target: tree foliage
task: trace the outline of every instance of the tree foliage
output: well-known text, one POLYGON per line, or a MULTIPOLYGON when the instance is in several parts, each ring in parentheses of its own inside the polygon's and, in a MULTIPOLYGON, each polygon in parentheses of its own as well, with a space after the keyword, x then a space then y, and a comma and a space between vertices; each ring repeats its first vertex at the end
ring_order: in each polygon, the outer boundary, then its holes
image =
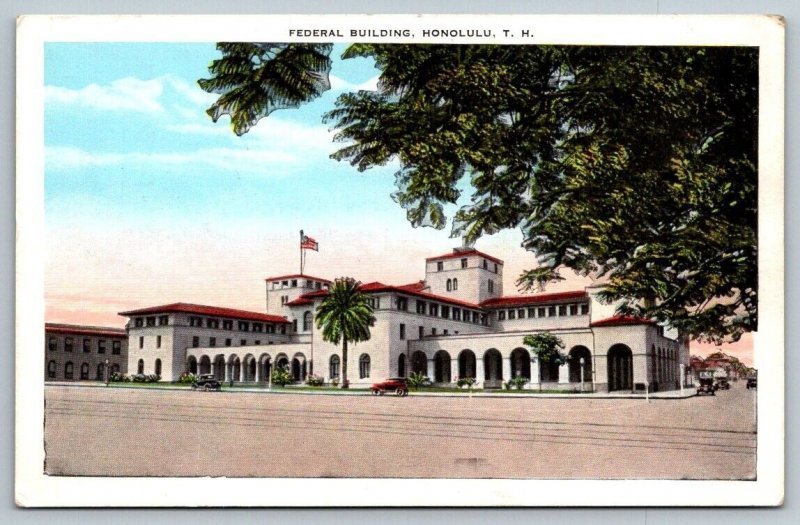
POLYGON ((542 363, 553 363, 561 365, 567 362, 568 356, 561 351, 565 348, 563 341, 559 338, 548 332, 543 332, 525 336, 523 340, 523 344, 531 348, 531 350, 542 363))
MULTIPOLYGON (((452 234, 470 241, 506 228, 521 227, 525 248, 536 254, 537 265, 519 278, 518 285, 527 290, 560 278, 559 270, 565 267, 606 281, 603 299, 621 302, 620 313, 653 318, 696 338, 718 341, 757 329, 757 158, 758 56, 756 48, 354 44, 344 54, 344 58, 373 57, 380 72, 378 90, 343 93, 323 119, 333 124, 342 147, 331 156, 363 171, 396 160, 402 165, 396 176, 397 191, 393 195, 414 226, 446 227, 445 204, 463 204, 453 217, 452 234), (462 195, 464 177, 469 178, 470 195, 462 195)), ((243 94, 231 91, 222 106, 231 111, 233 120, 255 123, 248 114, 238 115, 234 99, 257 97, 242 78, 243 94)))
POLYGON ((369 340, 371 335, 369 327, 373 318, 373 311, 364 294, 359 291, 361 283, 352 278, 344 277, 335 280, 330 287, 326 296, 317 309, 315 318, 317 327, 322 329, 323 340, 337 345, 342 342, 342 363, 341 388, 348 388, 347 372, 348 354, 348 344, 369 340))

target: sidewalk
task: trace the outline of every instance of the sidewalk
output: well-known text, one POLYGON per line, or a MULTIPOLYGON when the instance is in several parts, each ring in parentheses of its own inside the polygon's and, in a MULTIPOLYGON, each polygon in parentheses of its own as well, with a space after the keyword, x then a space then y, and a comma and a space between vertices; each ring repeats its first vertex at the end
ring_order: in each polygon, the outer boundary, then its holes
MULTIPOLYGON (((465 390, 451 392, 409 391, 409 396, 418 397, 443 397, 466 398, 475 397, 509 399, 561 398, 566 399, 656 399, 660 400, 669 399, 684 399, 696 396, 695 387, 687 387, 682 390, 659 392, 648 394, 616 391, 616 392, 576 393, 540 393, 533 391, 522 393, 508 392, 499 390, 490 392, 478 391, 468 394, 465 390)), ((221 392, 231 394, 239 392, 286 395, 327 395, 372 396, 371 390, 356 390, 326 389, 315 390, 273 386, 271 390, 265 386, 239 386, 232 388, 225 386, 221 392)), ((188 387, 169 384, 141 386, 133 386, 123 383, 110 383, 107 388, 103 382, 46 382, 46 385, 57 386, 96 388, 104 388, 148 390, 168 390, 191 391, 188 387)), ((390 392, 385 396, 394 396, 390 392)))

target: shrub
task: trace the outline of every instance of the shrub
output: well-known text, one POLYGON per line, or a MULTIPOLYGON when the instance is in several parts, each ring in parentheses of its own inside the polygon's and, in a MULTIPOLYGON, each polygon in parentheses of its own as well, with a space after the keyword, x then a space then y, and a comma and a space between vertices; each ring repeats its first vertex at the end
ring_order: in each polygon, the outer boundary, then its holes
POLYGON ((130 377, 120 372, 115 372, 110 375, 110 381, 113 382, 128 382, 130 381, 130 377))
POLYGON ((188 373, 183 373, 179 378, 178 382, 181 384, 190 384, 195 382, 197 377, 195 374, 190 373, 186 372, 188 373))
POLYGON ((476 379, 471 377, 461 377, 463 378, 458 378, 456 383, 459 388, 461 388, 465 386, 471 389, 476 382, 476 379))
POLYGON ((311 374, 307 377, 306 382, 306 384, 310 386, 322 386, 324 382, 324 378, 321 376, 315 374, 311 374))
POLYGON ((153 374, 132 374, 130 377, 130 381, 137 383, 148 383, 157 382, 161 379, 159 375, 153 374))
POLYGON ((282 387, 287 384, 292 382, 293 378, 291 374, 288 369, 282 368, 275 368, 272 372, 272 383, 278 385, 282 387))
POLYGON ((407 379, 407 384, 416 391, 419 387, 427 382, 429 382, 429 378, 420 372, 412 372, 407 379))
POLYGON ((518 390, 522 390, 525 384, 529 383, 529 378, 519 376, 510 380, 510 383, 518 390))
POLYGON ((330 382, 333 387, 338 387, 339 383, 339 379, 338 377, 336 378, 332 378, 330 382))

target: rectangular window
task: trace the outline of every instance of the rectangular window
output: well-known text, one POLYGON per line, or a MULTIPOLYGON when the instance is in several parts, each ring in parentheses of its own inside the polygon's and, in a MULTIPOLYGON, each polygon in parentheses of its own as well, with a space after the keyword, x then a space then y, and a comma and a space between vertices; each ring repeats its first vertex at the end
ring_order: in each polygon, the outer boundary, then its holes
POLYGON ((450 314, 450 308, 451 307, 442 305, 441 310, 441 317, 447 319, 449 318, 450 314))
POLYGON ((158 323, 160 326, 164 326, 169 324, 169 316, 167 315, 163 315, 158 317, 158 323))
POLYGON ((479 324, 480 322, 480 316, 479 312, 473 312, 472 315, 472 322, 476 324, 479 324))
POLYGON ((517 314, 518 318, 520 319, 524 319, 525 317, 525 309, 518 309, 517 314))
POLYGON ((90 353, 90 339, 83 339, 83 352, 86 353, 90 353))
POLYGON ((223 320, 223 329, 228 330, 232 330, 233 328, 233 321, 231 320, 223 320))
POLYGON ((506 311, 502 310, 500 311, 498 311, 498 321, 502 321, 506 319, 506 311))
POLYGON ((488 262, 487 260, 483 260, 483 267, 484 269, 488 269, 488 262))
POLYGON ((263 323, 253 323, 253 331, 258 333, 262 333, 263 331, 263 327, 264 327, 263 323))
POLYGON ((548 307, 548 317, 555 317, 556 315, 556 306, 552 306, 548 307))
POLYGON ((493 294, 494 292, 494 281, 490 279, 487 283, 488 289, 488 293, 493 294))
POLYGON ((424 336, 424 328, 423 326, 419 326, 418 329, 418 335, 419 339, 422 339, 424 336))
POLYGON ((219 327, 219 319, 207 318, 206 321, 206 327, 216 329, 220 328, 219 327))
POLYGON ((141 350, 144 346, 144 336, 140 336, 139 339, 139 347, 141 350))
POLYGON ((297 287, 298 283, 299 282, 295 279, 294 278, 291 282, 291 286, 294 288, 295 287, 297 287))
POLYGON ((67 337, 66 339, 65 337, 64 348, 65 352, 72 352, 73 348, 73 340, 71 337, 67 337))
POLYGON ((48 347, 50 351, 56 351, 57 349, 57 339, 54 337, 50 337, 48 341, 48 347))
POLYGON ((443 335, 445 336, 449 335, 449 333, 448 329, 444 329, 443 331, 443 335))
POLYGON ((536 311, 535 308, 528 308, 527 315, 528 318, 534 318, 535 316, 536 311))
POLYGON ((438 316, 438 310, 439 308, 437 304, 430 304, 429 307, 429 315, 434 316, 438 316))
POLYGON ((314 282, 310 280, 307 280, 306 283, 306 287, 309 288, 313 288, 314 282))
POLYGON ((403 297, 398 297, 397 300, 397 309, 401 311, 407 311, 408 307, 408 303, 407 298, 403 297))
POLYGON ((192 347, 199 347, 200 343, 199 339, 201 339, 197 336, 193 336, 192 339, 192 347))
POLYGON ((134 321, 135 327, 143 327, 144 325, 144 319, 142 318, 136 318, 134 321))
POLYGON ((441 261, 437 262, 437 271, 441 272, 442 270, 443 272, 443 263, 444 262, 441 261))
POLYGON ((231 346, 232 342, 232 339, 228 338, 226 338, 225 341, 225 346, 231 346))
POLYGON ((288 287, 289 281, 287 280, 285 280, 281 282, 281 285, 284 287, 288 287))
POLYGON ((246 346, 247 344, 247 340, 245 339, 241 339, 240 342, 240 346, 246 346))
POLYGON ((261 345, 261 341, 259 340, 255 340, 254 344, 257 346, 261 345))
POLYGON ((580 307, 580 311, 581 315, 588 315, 589 311, 589 305, 587 304, 581 304, 580 307))
POLYGON ((238 330, 241 331, 249 331, 249 323, 244 321, 239 321, 238 324, 238 330))
POLYGON ((577 315, 578 311, 578 305, 574 304, 570 305, 569 306, 569 315, 574 316, 572 315, 577 315))
POLYGON ((406 328, 405 324, 401 323, 399 326, 399 336, 401 340, 404 340, 406 337, 406 328))
POLYGON ((453 308, 452 315, 453 313, 452 317, 454 320, 459 321, 461 320, 461 310, 458 308, 453 308))
POLYGON ((121 353, 121 341, 113 341, 112 344, 112 354, 115 355, 120 355, 121 353))
POLYGON ((156 317, 152 316, 146 318, 146 326, 150 327, 155 326, 156 326, 156 317))
POLYGON ((498 264, 496 263, 494 263, 494 273, 498 273, 498 264))
POLYGON ((215 347, 216 345, 216 337, 210 337, 209 342, 209 346, 211 347, 215 347))
POLYGON ((190 316, 189 319, 189 323, 191 327, 201 327, 202 325, 202 318, 194 316, 190 316))
POLYGON ((159 335, 157 336, 156 337, 156 344, 157 348, 161 348, 162 337, 163 336, 159 335))
POLYGON ((516 319, 516 311, 514 310, 509 310, 508 313, 508 318, 509 320, 513 320, 516 319))
POLYGON ((431 334, 434 336, 438 335, 437 334, 437 330, 435 327, 431 329, 431 334))
POLYGON ((561 316, 566 316, 567 314, 567 306, 565 305, 559 305, 558 310, 558 315, 561 316))
POLYGON ((106 352, 106 341, 104 340, 98 340, 98 354, 105 354, 106 352))
POLYGON ((267 333, 274 334, 275 332, 275 325, 271 324, 270 324, 266 327, 267 329, 267 333))
POLYGON ((546 317, 547 313, 546 314, 547 310, 546 307, 539 307, 537 310, 537 317, 542 318, 546 317))
POLYGON ((426 312, 426 303, 423 301, 417 300, 416 303, 416 313, 419 314, 423 314, 423 316, 426 312))
POLYGON ((467 258, 462 258, 461 261, 461 267, 462 269, 466 269, 468 266, 468 262, 467 258))

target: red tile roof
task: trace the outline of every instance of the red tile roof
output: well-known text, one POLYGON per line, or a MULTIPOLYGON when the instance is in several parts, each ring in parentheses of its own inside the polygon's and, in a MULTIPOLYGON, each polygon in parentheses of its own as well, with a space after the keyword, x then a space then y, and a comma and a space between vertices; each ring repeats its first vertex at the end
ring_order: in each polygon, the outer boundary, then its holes
POLYGON ((102 336, 109 337, 127 337, 127 333, 125 329, 108 327, 73 325, 54 323, 45 323, 45 332, 48 333, 72 335, 102 336))
POLYGON ((308 279, 329 283, 332 281, 326 279, 312 276, 304 274, 288 274, 290 275, 285 275, 269 277, 265 278, 265 281, 273 281, 289 279, 297 278, 308 279))
POLYGON ((614 326, 637 325, 653 325, 657 324, 653 320, 630 316, 614 316, 612 317, 597 321, 591 323, 590 327, 605 327, 614 326))
POLYGON ((534 304, 579 300, 588 298, 588 294, 584 290, 576 291, 562 292, 543 294, 516 296, 508 296, 488 299, 482 302, 480 306, 486 308, 492 308, 529 305, 534 304))
POLYGON ((480 256, 488 260, 498 264, 504 264, 504 262, 499 259, 484 253, 477 250, 471 249, 473 250, 459 251, 454 250, 452 253, 445 254, 438 256, 426 258, 426 262, 456 258, 461 258, 475 255, 480 256))
POLYGON ((135 315, 139 315, 161 313, 187 313, 234 318, 246 320, 259 321, 277 323, 289 323, 286 317, 236 309, 184 303, 174 303, 166 305, 158 306, 123 312, 120 312, 119 315, 131 317, 135 315))
POLYGON ((290 306, 288 307, 299 306, 306 306, 314 304, 312 298, 306 298, 305 295, 291 301, 287 302, 284 306, 290 306))
MULTIPOLYGON (((398 292, 426 299, 438 301, 462 307, 476 309, 480 309, 480 305, 442 296, 437 295, 421 291, 424 287, 424 282, 417 282, 400 286, 388 285, 378 282, 372 282, 360 285, 360 291, 366 293, 391 292, 398 292)), ((302 298, 312 298, 325 297, 329 291, 321 290, 302 295, 302 298)))

